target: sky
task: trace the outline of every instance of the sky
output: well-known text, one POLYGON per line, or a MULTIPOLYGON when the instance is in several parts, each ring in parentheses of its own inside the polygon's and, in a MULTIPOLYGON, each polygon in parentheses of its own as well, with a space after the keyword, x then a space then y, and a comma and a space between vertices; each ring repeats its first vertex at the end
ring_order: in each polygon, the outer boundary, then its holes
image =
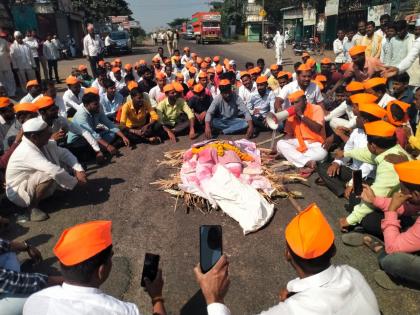
POLYGON ((130 8, 133 13, 133 17, 140 22, 142 28, 143 28, 147 31, 152 31, 159 27, 165 28, 167 27, 166 23, 170 22, 176 18, 190 18, 193 13, 200 11, 208 11, 209 7, 206 3, 210 0, 126 0, 129 4, 130 8))

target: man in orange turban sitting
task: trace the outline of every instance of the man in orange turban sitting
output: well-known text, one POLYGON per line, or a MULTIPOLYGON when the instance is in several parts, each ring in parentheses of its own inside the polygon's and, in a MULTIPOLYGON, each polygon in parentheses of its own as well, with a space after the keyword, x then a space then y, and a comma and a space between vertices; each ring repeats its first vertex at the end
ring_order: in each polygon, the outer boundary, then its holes
MULTIPOLYGON (((286 245, 285 256, 287 260, 295 270, 298 277, 288 282, 287 287, 280 291, 280 302, 268 310, 261 313, 266 315, 289 314, 305 315, 310 314, 335 314, 340 313, 345 314, 349 313, 369 315, 379 315, 380 313, 375 295, 364 278, 359 271, 347 265, 334 265, 330 262, 336 251, 334 240, 334 233, 323 214, 316 204, 311 204, 303 211, 298 214, 287 226, 285 232, 286 245), (346 311, 350 306, 352 311, 346 311)), ((231 315, 230 311, 224 304, 223 299, 227 292, 230 280, 228 273, 229 265, 226 256, 222 256, 213 268, 205 274, 201 273, 199 265, 194 269, 197 279, 207 303, 207 310, 209 315, 231 315)))
MULTIPOLYGON (((140 313, 136 305, 132 303, 124 302, 102 292, 99 288, 108 278, 112 268, 113 245, 111 231, 112 221, 91 221, 68 228, 63 232, 53 250, 60 263, 61 272, 64 278, 64 283, 41 291, 31 296, 24 305, 23 315, 38 314, 50 315, 55 314, 68 315, 72 314, 77 315, 97 314, 108 315, 114 314, 127 315, 139 315, 140 313)), ((153 314, 160 315, 166 314, 162 295, 163 283, 161 269, 154 280, 145 279, 146 289, 152 300, 153 314)))
POLYGON ((289 100, 292 106, 294 106, 296 114, 287 119, 284 130, 286 134, 286 138, 278 141, 277 146, 277 151, 298 168, 307 168, 302 170, 302 175, 310 175, 313 171, 315 167, 315 163, 322 160, 327 156, 327 152, 322 146, 325 139, 324 112, 321 106, 308 103, 305 96, 304 91, 300 90, 289 95, 289 100))

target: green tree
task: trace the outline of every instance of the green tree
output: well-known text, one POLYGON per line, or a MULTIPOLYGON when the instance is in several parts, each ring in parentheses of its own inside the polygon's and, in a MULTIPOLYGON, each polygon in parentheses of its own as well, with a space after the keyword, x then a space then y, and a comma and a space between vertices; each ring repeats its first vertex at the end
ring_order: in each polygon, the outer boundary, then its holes
MULTIPOLYGON (((271 22, 275 24, 277 24, 281 21, 282 17, 282 11, 280 11, 280 9, 291 6, 301 6, 301 0, 265 0, 264 3, 264 9, 266 10, 267 14, 267 19, 271 22)), ((261 5, 262 5, 263 0, 257 0, 256 2, 261 5)))
POLYGON ((187 18, 175 18, 174 20, 166 24, 170 27, 173 28, 177 28, 181 26, 184 22, 188 22, 190 20, 187 18))
POLYGON ((91 22, 102 22, 107 20, 109 16, 129 16, 133 13, 129 8, 128 3, 124 0, 73 0, 72 3, 74 9, 84 11, 86 15, 86 19, 91 22))

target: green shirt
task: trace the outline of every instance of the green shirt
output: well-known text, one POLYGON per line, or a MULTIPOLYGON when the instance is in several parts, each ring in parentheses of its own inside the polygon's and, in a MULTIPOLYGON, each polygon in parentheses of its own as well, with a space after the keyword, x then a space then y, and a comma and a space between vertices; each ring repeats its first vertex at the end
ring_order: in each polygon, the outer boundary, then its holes
POLYGON ((194 118, 194 114, 186 102, 183 98, 178 98, 174 105, 169 104, 168 98, 166 98, 157 105, 156 110, 160 118, 160 122, 164 125, 175 126, 178 118, 181 113, 185 113, 189 120, 194 118))
MULTIPOLYGON (((390 154, 404 154, 410 159, 410 155, 398 144, 393 147, 378 155, 375 155, 370 152, 368 148, 356 149, 350 151, 344 152, 344 157, 354 158, 360 161, 375 165, 377 164, 375 180, 371 187, 376 196, 389 197, 395 192, 399 190, 400 181, 393 164, 386 161, 385 157, 390 154)), ((353 212, 347 217, 347 221, 351 226, 361 222, 366 215, 373 212, 372 205, 362 202, 354 207, 353 212)))

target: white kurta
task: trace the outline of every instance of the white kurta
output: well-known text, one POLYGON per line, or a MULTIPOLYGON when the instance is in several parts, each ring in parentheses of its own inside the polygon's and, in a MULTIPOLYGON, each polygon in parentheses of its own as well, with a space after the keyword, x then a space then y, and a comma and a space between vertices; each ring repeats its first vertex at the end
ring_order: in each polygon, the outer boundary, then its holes
POLYGON ((78 95, 76 96, 69 88, 63 95, 63 101, 67 112, 70 108, 74 108, 76 111, 82 106, 83 106, 82 102, 82 98, 84 94, 84 88, 82 87, 78 95))
POLYGON ((77 159, 69 150, 57 146, 56 141, 49 141, 47 145, 40 149, 24 136, 22 141, 10 157, 6 172, 6 195, 10 201, 21 207, 28 207, 31 203, 37 186, 40 184, 49 180, 54 180, 56 184, 65 189, 73 189, 77 183, 77 179, 69 174, 62 166, 66 166, 78 171, 83 171, 82 166, 78 163, 77 159))
POLYGON ((296 167, 300 168, 305 166, 309 161, 322 161, 329 153, 322 147, 322 143, 318 142, 310 142, 305 140, 307 151, 303 152, 303 153, 297 150, 299 143, 297 139, 293 138, 294 139, 279 140, 277 144, 277 151, 283 155, 289 162, 293 163, 296 167))
POLYGON ((16 92, 16 86, 14 78, 11 67, 11 61, 9 43, 4 39, 0 37, 0 82, 6 89, 8 96, 15 96, 16 92))
POLYGON ((36 66, 34 58, 31 50, 29 46, 24 43, 20 44, 15 40, 10 47, 10 54, 12 62, 12 68, 17 69, 17 73, 22 91, 26 91, 26 83, 27 81, 35 79, 35 73, 34 69, 36 66))
POLYGON ((330 123, 331 128, 335 129, 338 127, 342 127, 352 129, 356 126, 356 117, 353 112, 353 107, 345 102, 347 101, 343 101, 339 106, 335 108, 326 116, 325 117, 325 121, 330 123), (345 113, 349 119, 345 119, 340 117, 344 115, 345 113))

